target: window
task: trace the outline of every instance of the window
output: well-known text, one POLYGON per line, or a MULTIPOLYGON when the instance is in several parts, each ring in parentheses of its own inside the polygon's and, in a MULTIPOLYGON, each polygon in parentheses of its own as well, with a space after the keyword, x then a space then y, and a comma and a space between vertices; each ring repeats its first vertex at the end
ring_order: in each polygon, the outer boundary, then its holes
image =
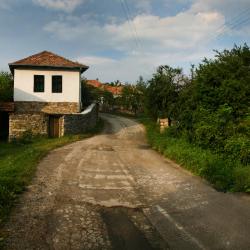
POLYGON ((34 75, 34 92, 44 92, 44 75, 34 75))
POLYGON ((52 93, 62 93, 62 76, 52 76, 52 93))

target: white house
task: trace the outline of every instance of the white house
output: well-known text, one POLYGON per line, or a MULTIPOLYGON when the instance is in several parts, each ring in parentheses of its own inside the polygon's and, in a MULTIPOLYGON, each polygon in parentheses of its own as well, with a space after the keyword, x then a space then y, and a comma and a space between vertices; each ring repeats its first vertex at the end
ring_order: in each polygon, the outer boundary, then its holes
POLYGON ((54 136, 60 136, 64 134, 64 119, 65 115, 81 113, 81 86, 80 82, 82 73, 88 69, 88 66, 72 61, 47 51, 42 52, 9 64, 10 69, 14 77, 14 112, 10 114, 9 121, 9 132, 10 138, 20 137, 27 130, 34 134, 38 134, 54 136))

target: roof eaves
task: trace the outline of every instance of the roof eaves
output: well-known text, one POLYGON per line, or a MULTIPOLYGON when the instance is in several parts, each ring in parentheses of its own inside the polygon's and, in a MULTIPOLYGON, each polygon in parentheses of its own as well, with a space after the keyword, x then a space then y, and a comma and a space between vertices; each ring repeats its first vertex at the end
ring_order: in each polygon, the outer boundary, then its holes
POLYGON ((83 66, 63 66, 57 65, 59 66, 49 65, 44 65, 26 64, 20 64, 10 63, 8 64, 11 71, 13 73, 15 68, 24 68, 22 69, 28 68, 45 69, 43 68, 50 69, 67 69, 76 70, 80 70, 81 73, 85 72, 88 68, 89 70, 89 66, 81 65, 83 66))

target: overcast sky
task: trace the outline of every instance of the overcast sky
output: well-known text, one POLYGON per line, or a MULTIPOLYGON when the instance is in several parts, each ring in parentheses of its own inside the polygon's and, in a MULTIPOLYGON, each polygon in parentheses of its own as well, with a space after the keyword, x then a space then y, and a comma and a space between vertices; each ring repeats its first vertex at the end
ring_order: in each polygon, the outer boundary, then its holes
POLYGON ((140 75, 149 78, 158 65, 181 66, 187 74, 191 63, 197 64, 205 57, 213 57, 213 49, 232 48, 235 43, 239 45, 245 42, 249 45, 250 41, 250 0, 0 0, 0 70, 8 70, 8 63, 44 50, 48 50, 90 66, 90 68, 84 75, 90 79, 98 78, 102 81, 113 81, 118 79, 124 82, 135 82, 140 75))

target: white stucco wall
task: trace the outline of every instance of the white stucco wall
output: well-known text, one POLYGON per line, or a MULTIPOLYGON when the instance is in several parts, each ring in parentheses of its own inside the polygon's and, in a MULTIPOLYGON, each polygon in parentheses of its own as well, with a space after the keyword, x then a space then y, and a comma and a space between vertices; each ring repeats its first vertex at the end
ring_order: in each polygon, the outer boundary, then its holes
POLYGON ((14 101, 24 101, 47 102, 75 102, 80 103, 80 72, 62 71, 57 71, 37 70, 33 70, 15 69, 14 76, 14 101), (34 91, 34 75, 45 75, 45 81, 44 92, 40 93, 34 91), (62 93, 52 93, 52 75, 62 75, 62 93))

